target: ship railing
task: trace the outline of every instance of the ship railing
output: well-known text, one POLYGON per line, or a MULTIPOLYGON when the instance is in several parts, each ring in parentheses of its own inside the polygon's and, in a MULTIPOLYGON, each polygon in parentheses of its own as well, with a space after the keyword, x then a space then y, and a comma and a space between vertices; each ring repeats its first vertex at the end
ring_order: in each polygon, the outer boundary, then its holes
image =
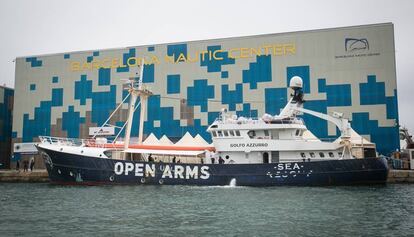
POLYGON ((286 119, 278 119, 268 120, 264 120, 261 118, 249 117, 251 118, 238 117, 240 118, 236 119, 228 118, 224 120, 221 118, 216 118, 215 122, 222 124, 226 123, 235 124, 261 124, 265 123, 270 124, 295 124, 300 123, 304 124, 304 122, 302 118, 298 117, 286 119))
POLYGON ((104 147, 108 144, 107 143, 103 143, 98 140, 94 139, 88 139, 68 138, 59 137, 43 136, 39 136, 40 142, 42 143, 46 143, 56 145, 71 146, 80 147, 85 146, 104 147))

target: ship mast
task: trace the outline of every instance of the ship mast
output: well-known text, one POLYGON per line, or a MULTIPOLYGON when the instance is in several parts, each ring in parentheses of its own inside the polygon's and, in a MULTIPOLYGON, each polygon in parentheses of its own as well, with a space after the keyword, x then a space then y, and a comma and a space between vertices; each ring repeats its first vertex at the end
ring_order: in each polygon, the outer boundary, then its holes
MULTIPOLYGON (((124 145, 124 149, 128 149, 130 142, 131 130, 133 119, 135 108, 135 106, 138 96, 140 97, 141 109, 140 113, 139 130, 139 144, 142 144, 143 136, 143 123, 145 118, 147 107, 147 103, 148 97, 152 95, 153 93, 144 87, 142 82, 143 78, 144 61, 143 59, 140 68, 140 73, 139 75, 138 86, 135 80, 130 80, 130 85, 128 89, 131 96, 129 106, 128 113, 127 126, 125 134, 124 145)), ((124 159, 126 158, 124 155, 124 159)))

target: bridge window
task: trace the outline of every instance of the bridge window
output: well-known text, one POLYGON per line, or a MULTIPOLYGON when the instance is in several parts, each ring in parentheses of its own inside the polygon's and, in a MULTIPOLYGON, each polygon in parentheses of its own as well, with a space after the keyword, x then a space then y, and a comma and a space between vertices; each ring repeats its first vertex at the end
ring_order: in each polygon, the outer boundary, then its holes
POLYGON ((218 136, 217 135, 216 131, 212 131, 213 138, 214 137, 218 136))
POLYGON ((223 134, 221 130, 219 130, 218 133, 218 137, 223 137, 223 134))
POLYGON ((298 136, 299 136, 300 130, 296 130, 296 131, 295 135, 298 136))
POLYGON ((256 132, 253 130, 251 130, 247 133, 250 138, 254 138, 256 136, 256 132))
POLYGON ((230 136, 234 136, 234 131, 232 130, 229 131, 230 135, 230 136))
POLYGON ((238 130, 235 131, 236 135, 236 136, 240 136, 240 131, 238 130))
POLYGON ((227 130, 222 131, 224 132, 224 136, 227 137, 229 135, 227 130))

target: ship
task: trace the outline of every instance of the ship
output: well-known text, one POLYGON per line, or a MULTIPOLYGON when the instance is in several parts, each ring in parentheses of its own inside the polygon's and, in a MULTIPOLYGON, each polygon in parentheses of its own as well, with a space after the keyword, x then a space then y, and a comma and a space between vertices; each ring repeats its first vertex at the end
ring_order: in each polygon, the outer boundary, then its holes
POLYGON ((146 114, 147 98, 153 94, 142 82, 142 62, 140 76, 136 79, 129 79, 127 88, 130 96, 128 118, 121 130, 125 128, 125 136, 123 140, 119 139, 119 133, 113 141, 98 137, 88 139, 62 138, 46 136, 40 136, 40 143, 36 146, 44 161, 51 183, 69 185, 178 185, 223 186, 229 185, 246 186, 316 186, 384 184, 387 178, 388 170, 386 159, 378 157, 375 145, 359 135, 352 128, 349 121, 341 113, 335 112, 331 115, 324 114, 304 108, 303 80, 298 76, 292 77, 289 83, 292 94, 288 102, 278 115, 265 114, 260 118, 238 117, 223 108, 217 119, 206 130, 211 134, 212 144, 191 145, 184 142, 177 144, 153 144, 143 142, 143 119, 146 114), (323 141, 312 134, 302 119, 302 114, 308 114, 333 123, 341 134, 335 141, 323 141), (131 143, 131 130, 134 112, 139 106, 141 115, 139 125, 138 142, 131 143))

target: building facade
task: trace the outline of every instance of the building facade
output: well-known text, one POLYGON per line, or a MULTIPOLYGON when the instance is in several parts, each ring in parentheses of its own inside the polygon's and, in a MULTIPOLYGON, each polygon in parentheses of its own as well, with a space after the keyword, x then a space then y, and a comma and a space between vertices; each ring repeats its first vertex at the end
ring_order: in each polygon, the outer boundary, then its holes
MULTIPOLYGON (((143 82, 155 93, 148 101, 148 113, 144 123, 144 134, 154 133, 159 139, 164 134, 173 139, 180 137, 188 131, 193 135, 200 134, 207 140, 212 140, 206 130, 208 125, 216 119, 221 109, 226 108, 239 116, 260 117, 263 113, 278 114, 290 96, 288 85, 290 78, 297 75, 304 79, 305 108, 325 113, 340 112, 350 119, 354 130, 375 143, 380 153, 387 154, 399 148, 397 96, 393 23, 308 31, 197 41, 67 53, 16 58, 16 93, 13 126, 13 142, 36 142, 39 135, 88 138, 88 127, 100 127, 126 95, 124 88, 125 79, 138 77, 140 60, 145 59, 143 82)), ((320 138, 336 138, 339 134, 334 125, 315 117, 304 115, 304 119, 309 129, 320 138)), ((122 125, 127 116, 127 102, 122 111, 110 121, 113 125, 122 125)), ((138 135, 138 111, 135 118, 132 135, 138 135)))
POLYGON ((5 169, 10 168, 11 147, 12 137, 12 122, 13 104, 14 90, 0 85, 0 169, 5 169))

